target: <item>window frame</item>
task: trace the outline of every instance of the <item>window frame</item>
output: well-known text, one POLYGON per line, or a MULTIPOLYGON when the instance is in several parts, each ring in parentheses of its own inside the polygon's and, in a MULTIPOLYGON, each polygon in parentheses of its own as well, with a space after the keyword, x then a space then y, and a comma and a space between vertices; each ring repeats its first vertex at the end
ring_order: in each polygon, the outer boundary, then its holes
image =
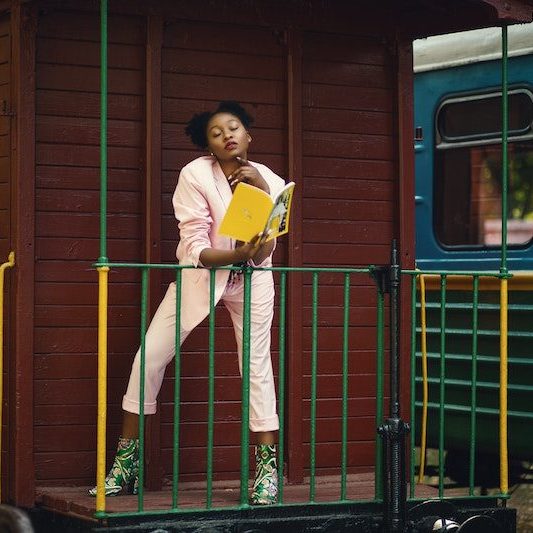
MULTIPOLYGON (((458 147, 478 146, 488 144, 501 143, 501 132, 463 136, 457 137, 458 141, 453 138, 445 138, 439 130, 439 116, 445 106, 456 103, 484 100, 491 98, 501 97, 502 93, 501 90, 492 90, 490 91, 471 93, 473 92, 451 95, 443 98, 436 109, 434 118, 435 140, 435 150, 452 149, 458 147)), ((518 130, 509 131, 508 140, 522 140, 533 139, 533 113, 532 120, 527 129, 522 132, 518 130)), ((531 101, 533 110, 533 87, 526 85, 514 86, 514 87, 508 91, 508 95, 519 94, 526 94, 531 101)))
MULTIPOLYGON (((452 251, 472 251, 495 250, 501 249, 501 245, 473 244, 446 244, 441 241, 436 230, 435 205, 435 182, 437 178, 436 165, 437 159, 436 155, 437 151, 496 144, 494 145, 502 146, 502 137, 501 132, 487 134, 481 137, 477 135, 458 137, 459 141, 444 140, 439 131, 438 117, 443 107, 453 102, 465 102, 485 99, 492 97, 501 97, 502 93, 501 89, 495 88, 480 92, 474 91, 450 94, 442 98, 436 109, 433 122, 434 128, 434 152, 432 177, 433 175, 432 228, 434 237, 436 242, 442 249, 452 251)), ((517 133, 516 130, 508 133, 508 143, 533 140, 533 113, 532 120, 525 133, 517 133)), ((508 89, 508 95, 522 93, 527 94, 533 104, 533 86, 524 84, 520 84, 508 89)), ((519 250, 530 247, 533 242, 533 235, 527 242, 518 244, 507 244, 507 248, 519 250)))

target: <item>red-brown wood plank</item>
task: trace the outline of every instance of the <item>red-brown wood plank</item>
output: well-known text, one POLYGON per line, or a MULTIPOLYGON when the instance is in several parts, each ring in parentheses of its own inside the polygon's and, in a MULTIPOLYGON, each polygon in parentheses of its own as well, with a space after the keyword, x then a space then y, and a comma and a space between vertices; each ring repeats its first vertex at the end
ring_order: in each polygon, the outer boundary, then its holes
POLYGON ((11 175, 25 178, 15 180, 12 190, 13 226, 12 245, 17 254, 16 259, 17 264, 13 295, 16 304, 12 316, 12 328, 11 335, 14 356, 10 365, 9 390, 15 391, 17 402, 10 402, 10 423, 13 429, 11 442, 9 491, 7 499, 18 506, 31 507, 35 499, 35 479, 27 473, 34 472, 33 439, 33 384, 30 378, 33 374, 33 335, 29 332, 33 331, 34 271, 35 182, 35 35, 37 24, 37 6, 17 3, 12 5, 11 13, 12 76, 12 106, 16 113, 13 124, 14 130, 13 143, 16 148, 11 163, 11 175))
MULTIPOLYGON (((69 92, 67 98, 63 90, 51 90, 39 88, 37 91, 37 111, 39 115, 51 115, 67 117, 77 117, 98 118, 100 113, 100 96, 98 92, 79 91, 75 92, 69 92)), ((142 112, 144 103, 141 95, 108 94, 108 116, 109 120, 123 119, 131 119, 132 116, 139 117, 142 112)))
MULTIPOLYGON (((73 40, 66 38, 64 29, 57 30, 55 35, 48 37, 43 37, 43 19, 41 19, 40 31, 41 35, 36 58, 39 63, 49 63, 51 58, 57 65, 75 65, 90 66, 100 68, 100 44, 98 35, 95 41, 84 41, 78 36, 73 44, 73 40)), ((116 28, 112 28, 113 35, 108 35, 109 42, 108 51, 108 68, 115 69, 144 70, 145 65, 143 55, 143 49, 138 43, 124 44, 114 43, 113 39, 116 28)), ((131 26, 127 29, 131 31, 131 26)), ((72 19, 69 24, 73 23, 72 19)))
POLYGON ((184 21, 179 21, 168 25, 164 35, 164 47, 169 49, 176 48, 222 52, 244 52, 258 56, 281 56, 284 51, 278 42, 273 32, 268 28, 262 28, 254 25, 251 20, 249 25, 224 25, 219 28, 214 39, 213 32, 214 27, 210 22, 202 21, 198 22, 184 21))
MULTIPOLYGON (((60 39, 75 41, 70 46, 74 46, 79 42, 92 41, 98 44, 100 40, 99 12, 92 4, 93 13, 86 13, 78 9, 74 11, 60 10, 52 10, 41 14, 39 21, 39 37, 60 39)), ((134 45, 144 43, 146 31, 143 18, 130 16, 122 14, 118 15, 110 14, 108 18, 108 27, 113 30, 109 32, 108 39, 110 44, 118 43, 134 45)))
MULTIPOLYGON (((47 165, 47 166, 36 166, 36 181, 39 188, 47 189, 92 190, 99 191, 100 187, 98 169, 87 167, 70 167, 47 165)), ((142 177, 138 170, 132 169, 124 169, 110 168, 108 171, 108 191, 112 191, 117 190, 125 193, 140 190, 141 186, 140 184, 142 177)), ((112 226, 108 230, 113 231, 112 226)))
MULTIPOLYGON (((47 116, 39 116, 36 133, 39 141, 44 143, 98 145, 100 141, 100 123, 99 119, 57 116, 47 116)), ((140 121, 126 120, 108 120, 108 146, 129 146, 138 147, 143 144, 144 127, 140 121)))
POLYGON ((166 73, 189 74, 198 74, 204 76, 226 76, 229 70, 236 77, 260 79, 271 79, 276 80, 283 79, 284 57, 259 56, 248 49, 243 50, 241 46, 239 49, 227 51, 219 51, 215 54, 210 50, 174 49, 167 49, 162 66, 162 71, 166 73))

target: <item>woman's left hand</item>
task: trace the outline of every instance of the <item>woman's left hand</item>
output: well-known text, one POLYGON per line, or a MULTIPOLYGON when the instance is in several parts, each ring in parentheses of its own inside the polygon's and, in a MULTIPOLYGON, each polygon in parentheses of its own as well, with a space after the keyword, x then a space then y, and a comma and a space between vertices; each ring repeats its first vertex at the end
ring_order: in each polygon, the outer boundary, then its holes
POLYGON ((267 183, 256 168, 246 160, 239 157, 237 157, 240 167, 228 177, 230 187, 234 190, 238 183, 243 182, 247 183, 264 191, 270 193, 269 187, 267 183))

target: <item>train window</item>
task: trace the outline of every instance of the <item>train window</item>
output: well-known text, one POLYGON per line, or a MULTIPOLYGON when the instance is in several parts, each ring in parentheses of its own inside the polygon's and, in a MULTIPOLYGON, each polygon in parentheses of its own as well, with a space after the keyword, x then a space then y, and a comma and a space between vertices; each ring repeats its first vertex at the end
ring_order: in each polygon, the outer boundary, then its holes
MULTIPOLYGON (((452 150, 437 151, 434 198, 435 230, 437 238, 444 246, 501 246, 501 144, 466 147, 462 146, 452 150)), ((507 242, 511 245, 524 245, 533 238, 533 141, 509 142, 508 228, 507 242)))
MULTIPOLYGON (((495 94, 481 95, 449 99, 441 105, 437 114, 437 121, 438 145, 443 143, 470 140, 492 139, 500 137, 502 128, 501 111, 502 101, 501 94, 495 94)), ((520 89, 509 92, 508 100, 509 120, 509 136, 522 135, 531 132, 533 121, 533 95, 528 90, 520 89)))
MULTIPOLYGON (((441 104, 436 117, 436 133, 434 185, 434 227, 435 235, 442 245, 452 247, 484 247, 501 245, 501 92, 481 95, 470 95, 450 98, 441 104)), ((513 89, 509 94, 509 137, 508 152, 509 164, 507 224, 508 229, 507 242, 511 245, 524 245, 533 240, 533 94, 528 89, 513 89)))

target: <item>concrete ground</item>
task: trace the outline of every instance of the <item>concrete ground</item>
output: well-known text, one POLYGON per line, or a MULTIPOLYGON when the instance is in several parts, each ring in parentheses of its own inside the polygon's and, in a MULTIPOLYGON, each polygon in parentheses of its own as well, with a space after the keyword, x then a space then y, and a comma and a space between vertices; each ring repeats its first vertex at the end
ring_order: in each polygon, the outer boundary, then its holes
POLYGON ((528 533, 533 532, 533 479, 527 482, 516 485, 510 488, 511 497, 508 504, 509 506, 517 509, 517 533, 528 533))

